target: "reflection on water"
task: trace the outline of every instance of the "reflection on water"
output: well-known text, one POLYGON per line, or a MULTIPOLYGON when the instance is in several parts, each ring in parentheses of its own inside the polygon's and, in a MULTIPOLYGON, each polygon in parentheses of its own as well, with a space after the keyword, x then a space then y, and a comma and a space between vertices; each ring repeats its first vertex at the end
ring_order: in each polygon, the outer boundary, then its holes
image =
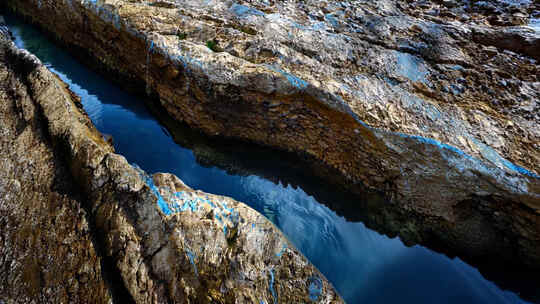
POLYGON ((370 229, 360 222, 351 222, 319 202, 323 200, 329 206, 347 206, 355 203, 343 195, 322 184, 314 183, 299 170, 297 162, 282 160, 279 154, 258 149, 238 151, 238 147, 216 142, 212 148, 212 139, 206 139, 187 129, 183 133, 175 132, 175 141, 168 131, 153 117, 140 99, 124 92, 76 62, 67 53, 51 44, 42 34, 12 17, 7 17, 7 21, 16 38, 17 45, 28 49, 35 54, 67 83, 74 92, 81 96, 84 107, 97 127, 101 132, 113 135, 116 151, 149 172, 172 172, 192 187, 208 192, 230 196, 251 206, 272 220, 287 236, 325 275, 349 303, 524 303, 515 293, 502 290, 486 279, 474 268, 456 258, 452 259, 421 246, 406 247, 399 238, 389 238, 370 229))
POLYGON ((537 32, 540 32, 540 11, 536 17, 537 18, 531 18, 529 24, 527 25, 537 32))

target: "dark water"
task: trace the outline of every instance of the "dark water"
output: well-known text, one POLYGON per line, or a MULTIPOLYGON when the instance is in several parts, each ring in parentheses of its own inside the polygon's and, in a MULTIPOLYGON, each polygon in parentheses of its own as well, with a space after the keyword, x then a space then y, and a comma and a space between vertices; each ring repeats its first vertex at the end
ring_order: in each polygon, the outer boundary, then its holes
POLYGON ((41 33, 9 15, 7 21, 19 47, 26 48, 36 55, 53 71, 59 75, 82 100, 84 107, 97 127, 101 132, 113 135, 116 151, 149 172, 170 172, 176 174, 191 187, 205 191, 229 196, 248 204, 272 220, 288 237, 321 271, 331 281, 348 303, 525 303, 516 293, 502 290, 495 284, 485 279, 477 270, 457 258, 452 259, 421 246, 406 247, 399 238, 389 238, 367 228, 363 223, 349 221, 319 202, 314 196, 332 200, 334 205, 346 205, 351 203, 345 196, 303 181, 302 171, 296 170, 294 162, 279 161, 280 155, 254 150, 239 151, 234 147, 208 140, 187 129, 174 132, 177 141, 190 149, 181 146, 175 142, 165 127, 154 118, 141 99, 125 92, 77 62, 67 53, 55 46, 41 33))

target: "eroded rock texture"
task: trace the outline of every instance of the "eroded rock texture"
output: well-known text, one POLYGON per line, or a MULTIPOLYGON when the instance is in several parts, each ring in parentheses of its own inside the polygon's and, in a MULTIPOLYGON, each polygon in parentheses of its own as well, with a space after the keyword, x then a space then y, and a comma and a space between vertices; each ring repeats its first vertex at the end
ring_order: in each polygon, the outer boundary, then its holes
POLYGON ((304 155, 326 168, 316 173, 352 189, 360 185, 383 192, 398 209, 415 214, 423 221, 444 229, 425 228, 434 237, 453 244, 465 255, 503 257, 516 263, 540 267, 540 181, 538 174, 540 131, 538 104, 540 88, 538 77, 539 32, 536 26, 538 5, 530 1, 250 1, 24 0, 12 0, 8 5, 52 33, 82 56, 121 78, 123 84, 141 88, 158 99, 170 115, 211 135, 246 140, 304 155))
POLYGON ((42 68, 36 68, 40 64, 28 53, 15 50, 9 41, 7 30, 0 15, 0 245, 0 303, 81 303, 86 302, 109 303, 111 298, 102 273, 102 260, 96 252, 86 213, 82 207, 83 199, 71 179, 69 171, 65 164, 62 151, 55 150, 48 135, 46 124, 36 103, 46 100, 61 105, 66 101, 52 93, 65 90, 65 86, 42 68))
POLYGON ((80 108, 76 97, 33 56, 14 47, 2 28, 0 76, 3 80, 1 90, 2 150, 0 218, 2 243, 0 299, 9 302, 110 302, 109 289, 127 289, 127 298, 117 298, 118 302, 155 303, 295 303, 303 302, 342 303, 341 299, 320 272, 297 251, 271 222, 247 206, 228 198, 195 191, 171 174, 157 174, 151 177, 141 170, 128 164, 125 158, 116 154, 80 108), (100 271, 100 262, 90 238, 90 230, 95 235, 103 256, 112 261, 112 270, 120 276, 120 282, 105 282, 100 271))

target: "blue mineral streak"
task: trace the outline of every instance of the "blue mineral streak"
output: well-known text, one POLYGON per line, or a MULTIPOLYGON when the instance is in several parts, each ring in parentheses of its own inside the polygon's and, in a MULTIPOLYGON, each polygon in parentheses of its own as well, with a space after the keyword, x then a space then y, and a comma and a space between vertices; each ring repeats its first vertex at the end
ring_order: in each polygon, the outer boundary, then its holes
POLYGON ((436 140, 419 136, 413 135, 409 135, 401 133, 397 133, 400 137, 404 138, 411 139, 419 143, 430 145, 437 147, 439 149, 444 150, 448 150, 456 153, 468 159, 472 159, 472 156, 469 155, 457 148, 443 143, 436 140))
MULTIPOLYGON (((419 62, 417 58, 409 54, 399 52, 397 55, 397 72, 413 81, 420 81, 425 83, 428 72, 420 69, 419 62)), ((482 154, 491 161, 497 164, 502 165, 512 170, 521 174, 536 178, 540 178, 540 176, 503 158, 490 148, 485 146, 482 154)), ((456 148, 429 138, 399 134, 399 136, 409 138, 425 144, 433 145, 441 149, 454 152, 468 159, 472 159, 473 157, 456 148)), ((307 88, 309 83, 290 73, 286 72, 280 68, 272 65, 265 65, 270 69, 279 73, 286 77, 290 84, 296 88, 301 90, 307 88)), ((266 16, 263 12, 253 8, 235 3, 231 6, 231 10, 237 15, 241 17, 245 17, 249 15, 266 16)), ((175 58, 183 65, 185 69, 188 69, 188 65, 196 66, 202 69, 203 65, 199 60, 186 56, 176 55, 175 58)), ((173 213, 162 198, 158 195, 158 205, 166 215, 173 213)), ((332 14, 328 14, 324 18, 335 27, 338 22, 332 14)), ((105 13, 112 23, 120 23, 109 15, 115 14, 107 11, 105 13)), ((150 40, 149 53, 153 52, 154 46, 154 42, 150 40)), ((463 68, 460 65, 450 67, 458 70, 463 68)), ((96 4, 97 0, 87 0, 88 3, 96 4)), ((354 116, 363 126, 367 126, 363 121, 359 121, 358 117, 354 116)), ((536 18, 533 22, 539 22, 536 18)), ((179 209, 185 210, 185 206, 179 209)), ((455 89, 456 93, 460 90, 455 89)))
POLYGON ((325 20, 327 20, 332 26, 337 27, 339 26, 339 23, 335 16, 332 14, 330 13, 325 15, 325 20))
MULTIPOLYGON (((119 153, 126 153, 127 160, 144 163, 147 172, 172 171, 188 183, 208 192, 218 192, 247 202, 252 199, 251 206, 256 209, 272 200, 275 206, 280 206, 278 214, 280 227, 302 253, 312 260, 336 287, 348 303, 378 302, 387 303, 410 301, 416 303, 432 303, 434 298, 460 298, 472 303, 524 303, 516 293, 502 290, 492 282, 485 280, 477 270, 457 258, 451 259, 420 246, 407 247, 397 238, 391 239, 367 228, 361 222, 349 222, 316 200, 301 188, 274 184, 271 180, 256 176, 240 177, 215 168, 211 169, 197 164, 192 152, 177 145, 170 137, 162 135, 158 124, 147 111, 143 101, 125 93, 83 68, 62 50, 53 47, 39 32, 35 32, 26 26, 16 25, 16 20, 9 18, 13 25, 10 29, 17 38, 14 43, 33 52, 75 92, 81 96, 83 104, 99 130, 121 139, 114 142, 119 153), (376 290, 385 283, 394 284, 407 292, 383 293, 376 290), (332 237, 318 230, 322 220, 335 228, 332 237), (137 143, 154 139, 154 144, 140 149, 137 143), (260 194, 280 193, 279 198, 260 194), (365 246, 354 246, 360 241, 367 242, 365 246), (401 265, 395 269, 379 266, 401 265), (339 237, 339 243, 327 241, 339 237), (467 276, 467 284, 462 284, 463 276, 467 276), (384 275, 377 276, 383 269, 384 275)), ((422 148, 437 153, 454 153, 443 147, 444 151, 435 151, 439 146, 436 142, 424 143, 422 137, 403 140, 406 145, 430 145, 422 148)), ((124 21, 125 30, 138 39, 145 42, 146 35, 124 21)), ((309 281, 305 283, 306 302, 310 302, 309 285, 315 293, 317 285, 309 281)), ((259 298, 260 303, 273 304, 270 293, 266 288, 267 298, 259 298)), ((156 39, 154 52, 167 52, 156 39)), ((269 280, 267 268, 262 275, 263 280, 269 280)), ((261 210, 265 215, 279 209, 274 207, 271 211, 261 210)), ((84 0, 83 4, 93 9, 91 2, 84 0)), ((195 263, 200 252, 190 248, 195 253, 194 258, 195 263)), ((468 160, 458 158, 457 154, 453 157, 455 162, 468 160)), ((261 225, 251 226, 262 233, 261 225)), ((363 126, 362 130, 374 130, 363 126)), ((388 140, 397 140, 390 135, 388 140)))
POLYGON ((326 29, 326 23, 321 21, 322 22, 316 22, 310 25, 303 25, 293 21, 290 21, 291 26, 294 28, 296 28, 305 31, 317 31, 326 29))
POLYGON ((193 266, 194 268, 194 272, 196 276, 198 276, 198 272, 197 267, 194 261, 195 257, 195 256, 192 251, 188 248, 186 248, 186 252, 190 262, 193 266))
POLYGON ((171 56, 170 55, 171 59, 175 59, 180 62, 188 74, 189 73, 191 72, 189 68, 190 64, 192 66, 196 66, 202 70, 204 66, 202 62, 194 58, 188 56, 176 55, 175 56, 171 56))
MULTIPOLYGON (((535 178, 540 179, 540 176, 503 158, 494 150, 488 146, 483 144, 478 141, 473 139, 476 145, 480 147, 482 155, 491 162, 497 165, 502 165, 512 170, 521 174, 535 178)), ((477 161, 483 164, 483 162, 479 160, 459 149, 455 147, 440 142, 436 140, 419 136, 396 133, 399 137, 410 139, 422 144, 431 145, 441 150, 445 150, 453 152, 459 155, 464 158, 477 161)))
POLYGON ((277 295, 274 286, 274 274, 273 269, 270 269, 269 272, 270 276, 269 289, 273 297, 274 301, 274 303, 277 303, 277 295))
MULTIPOLYGON (((397 57, 398 73, 414 81, 421 81, 425 83, 428 72, 419 69, 419 60, 410 54, 400 52, 397 57), (415 73, 410 72, 415 70, 415 73)), ((419 141, 419 142, 436 146, 442 149, 453 151, 466 158, 471 159, 471 156, 456 148, 449 145, 443 144, 435 140, 418 136, 411 136, 403 134, 398 134, 399 136, 406 137, 419 141)), ((510 169, 521 174, 540 179, 540 175, 534 173, 503 158, 494 151, 487 154, 497 154, 497 163, 501 164, 510 169)), ((306 89, 309 83, 291 74, 286 72, 279 68, 271 65, 265 65, 270 69, 284 75, 291 85, 298 89, 306 89)), ((253 8, 235 3, 231 6, 231 10, 239 16, 243 17, 248 15, 265 16, 263 12, 253 8)), ((203 64, 198 60, 185 56, 178 55, 173 58, 181 62, 184 68, 188 69, 188 64, 194 65, 202 68, 203 64)), ((170 214, 172 213, 162 198, 158 195, 158 204, 165 214, 170 214)), ((332 14, 326 14, 325 19, 333 25, 337 26, 337 21, 332 14)), ((364 126, 368 126, 364 122, 358 119, 357 115, 352 115, 356 120, 364 126)), ((534 18, 530 21, 535 27, 538 23, 538 18, 534 18)), ((150 45, 149 51, 152 52, 154 45, 153 40, 150 45)), ((97 0, 87 0, 88 3, 96 4, 97 0)), ((460 69, 460 66, 455 66, 454 69, 460 69)))
POLYGON ((458 71, 462 71, 464 70, 463 66, 459 65, 453 65, 449 67, 450 69, 458 71))
POLYGON ((282 246, 281 250, 276 255, 277 257, 281 257, 283 254, 286 248, 288 247, 286 243, 285 242, 282 246))
POLYGON ((207 196, 203 198, 199 196, 192 197, 188 192, 180 191, 173 194, 168 201, 172 203, 167 203, 160 193, 158 188, 154 184, 152 177, 146 174, 135 164, 133 166, 141 171, 141 175, 145 182, 157 199, 157 204, 160 209, 165 215, 169 215, 180 212, 189 211, 193 212, 198 211, 202 204, 206 203, 213 207, 215 212, 214 216, 222 225, 223 234, 227 235, 228 228, 225 219, 228 219, 232 224, 234 226, 238 225, 240 216, 238 212, 232 208, 228 207, 226 202, 222 202, 222 209, 217 208, 216 204, 211 201, 207 196))
POLYGON ((146 184, 150 189, 157 199, 157 204, 160 209, 164 214, 169 215, 173 213, 161 195, 158 189, 153 182, 153 181, 152 177, 146 174, 138 165, 134 164, 132 164, 133 167, 140 171, 141 176, 146 184))
POLYGON ((275 66, 271 65, 265 65, 271 70, 277 72, 281 74, 286 77, 290 84, 298 89, 302 90, 308 87, 308 82, 305 81, 292 74, 288 73, 281 69, 275 66))
POLYGON ((231 7, 231 11, 238 16, 243 18, 249 16, 249 15, 260 16, 265 16, 265 13, 259 10, 247 6, 234 3, 231 7))
POLYGON ((308 282, 310 282, 309 285, 308 289, 309 293, 309 297, 311 301, 317 301, 321 295, 322 293, 322 289, 323 285, 321 279, 317 276, 313 276, 309 278, 308 282))

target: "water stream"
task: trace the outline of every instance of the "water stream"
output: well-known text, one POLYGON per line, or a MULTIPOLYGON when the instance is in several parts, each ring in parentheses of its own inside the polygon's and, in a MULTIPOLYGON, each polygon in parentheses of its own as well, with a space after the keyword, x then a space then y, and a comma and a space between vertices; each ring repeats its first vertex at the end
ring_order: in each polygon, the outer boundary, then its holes
POLYGON ((517 293, 504 290, 482 276, 478 270, 457 258, 450 258, 419 245, 408 247, 398 238, 390 238, 368 228, 361 222, 352 221, 350 216, 341 216, 325 205, 346 206, 352 203, 347 196, 309 178, 298 167, 297 162, 285 160, 278 154, 257 148, 243 148, 235 144, 218 142, 204 137, 187 128, 176 130, 174 140, 165 126, 153 116, 140 97, 130 95, 76 61, 65 51, 55 46, 45 35, 18 19, 7 15, 6 20, 16 39, 16 44, 36 54, 51 70, 59 75, 82 100, 85 109, 98 129, 113 136, 116 151, 148 172, 170 172, 175 174, 191 187, 212 193, 226 195, 246 203, 273 221, 301 251, 334 285, 348 303, 526 303, 517 293))

